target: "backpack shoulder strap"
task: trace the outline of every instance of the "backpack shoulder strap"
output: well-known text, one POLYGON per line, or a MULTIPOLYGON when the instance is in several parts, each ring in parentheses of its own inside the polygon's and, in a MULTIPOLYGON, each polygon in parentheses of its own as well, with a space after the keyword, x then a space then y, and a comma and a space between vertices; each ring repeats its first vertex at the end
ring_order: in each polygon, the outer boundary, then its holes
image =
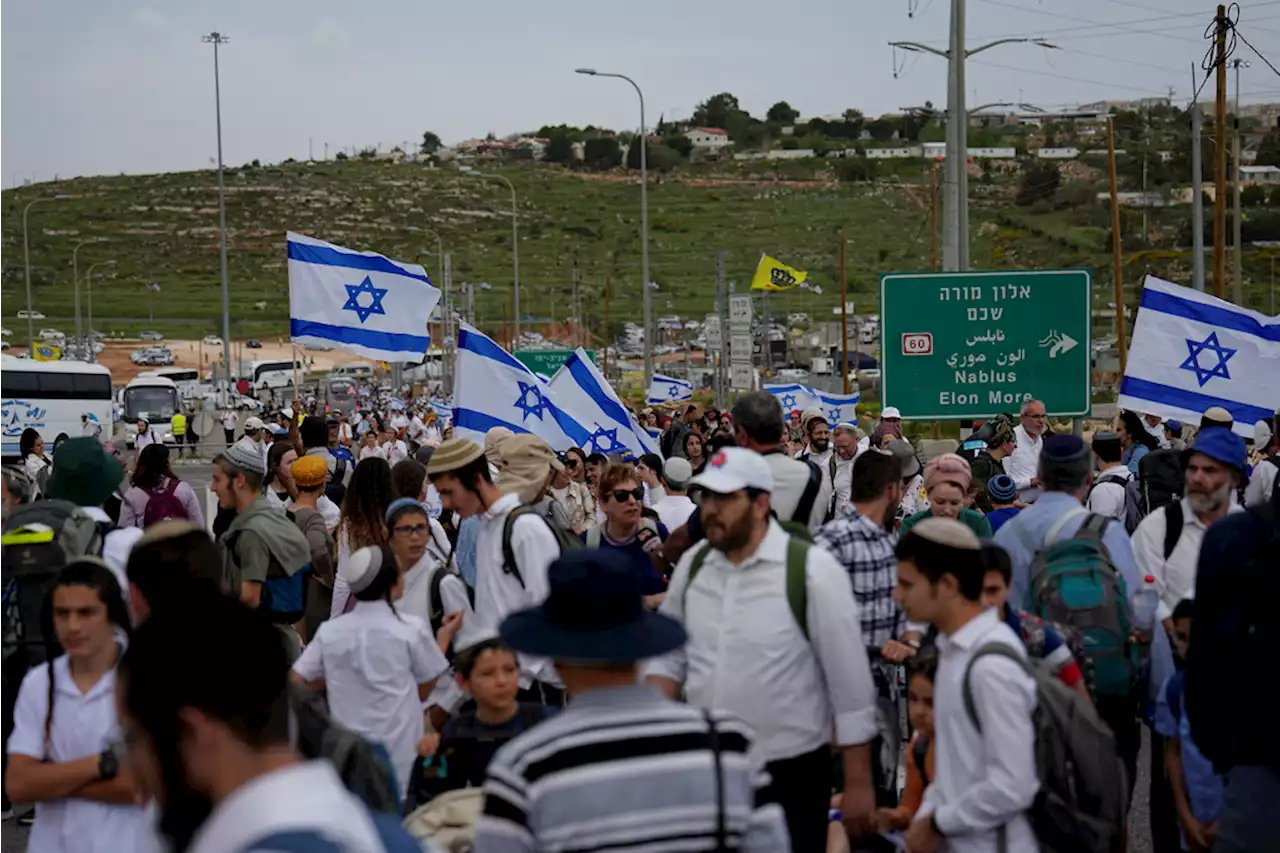
POLYGON ((692 585, 697 575, 701 570, 703 566, 711 548, 710 543, 704 543, 694 553, 689 566, 688 576, 684 587, 682 591, 680 600, 682 617, 684 614, 684 604, 688 590, 692 585))
POLYGON ((173 496, 181 482, 177 477, 169 477, 167 482, 162 492, 167 496, 173 496))
POLYGON ((1181 500, 1175 500, 1168 504, 1164 508, 1166 527, 1163 543, 1163 559, 1168 560, 1175 548, 1181 536, 1184 524, 1184 516, 1181 500))
POLYGON ((502 536, 503 562, 503 571, 514 576, 523 589, 525 585, 514 555, 512 540, 514 523, 520 516, 532 513, 541 517, 538 513, 534 512, 531 507, 521 506, 514 509, 509 513, 504 521, 502 536))
POLYGON ((809 544, 794 536, 788 539, 786 570, 786 593, 788 605, 797 624, 806 641, 810 640, 807 618, 807 574, 806 570, 809 544))
POLYGON ((971 672, 974 666, 981 658, 991 655, 1003 657, 1015 661, 1026 673, 1031 674, 1030 668, 1026 660, 1020 656, 1010 647, 1004 643, 992 642, 983 645, 976 650, 971 657, 966 667, 962 683, 962 691, 964 706, 968 716, 980 733, 982 732, 982 724, 977 714, 970 683, 971 672))
POLYGON ((450 573, 447 564, 438 567, 432 576, 429 585, 429 598, 428 602, 429 608, 430 625, 433 636, 438 632, 443 621, 444 607, 441 587, 444 580, 450 573))
POLYGON ((585 547, 593 549, 599 548, 601 541, 601 534, 599 526, 597 525, 588 529, 586 533, 585 547))
POLYGON ((1081 506, 1069 510, 1057 519, 1047 530, 1043 542, 1043 547, 1047 547, 1054 544, 1066 523, 1070 520, 1077 517, 1082 514, 1086 514, 1088 512, 1081 506))
POLYGON ((242 853, 295 853, 344 853, 343 848, 336 843, 310 830, 290 830, 276 833, 260 838, 250 843, 247 847, 241 848, 242 853))
POLYGON ((821 487, 822 479, 821 469, 808 458, 797 460, 802 462, 809 468, 809 478, 798 504, 792 515, 791 521, 796 521, 808 526, 812 515, 812 511, 821 487))

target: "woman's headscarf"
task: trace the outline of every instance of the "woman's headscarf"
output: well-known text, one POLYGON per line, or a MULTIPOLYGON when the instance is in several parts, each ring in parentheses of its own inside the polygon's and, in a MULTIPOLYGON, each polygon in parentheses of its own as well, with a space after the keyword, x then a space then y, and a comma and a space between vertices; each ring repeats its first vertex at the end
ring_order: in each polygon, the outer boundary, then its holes
POLYGON ((972 480, 970 465, 963 457, 953 453, 946 453, 931 459, 925 467, 924 476, 924 482, 927 491, 931 491, 936 484, 947 482, 951 482, 960 488, 961 492, 967 492, 972 480))

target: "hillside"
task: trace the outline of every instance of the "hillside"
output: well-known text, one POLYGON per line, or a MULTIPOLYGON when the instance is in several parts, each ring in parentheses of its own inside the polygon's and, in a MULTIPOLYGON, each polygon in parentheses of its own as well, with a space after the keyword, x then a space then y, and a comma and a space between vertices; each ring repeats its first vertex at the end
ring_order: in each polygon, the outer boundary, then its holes
MULTIPOLYGON (((777 297, 777 307, 826 318, 839 303, 837 229, 846 229, 850 287, 861 311, 873 311, 878 272, 925 269, 930 265, 928 192, 920 163, 888 163, 877 183, 840 182, 826 160, 693 167, 652 178, 649 200, 655 314, 702 315, 713 309, 715 250, 724 250, 726 278, 745 288, 762 250, 810 272, 822 295, 801 291, 777 297)), ((372 249, 401 260, 419 260, 437 278, 434 230, 453 254, 453 282, 492 283, 475 297, 478 323, 491 332, 510 314, 510 192, 504 184, 454 170, 355 160, 228 170, 227 209, 233 337, 285 335, 288 314, 284 232, 290 229, 358 249, 372 249)), ((104 236, 109 242, 82 247, 79 272, 95 261, 116 260, 94 284, 95 327, 109 333, 131 334, 149 326, 187 339, 220 330, 216 174, 204 172, 86 178, 3 191, 1 295, 15 343, 26 337, 14 315, 24 304, 21 210, 29 200, 62 192, 73 197, 31 208, 30 235, 34 306, 48 316, 42 323, 71 331, 72 322, 72 249, 80 240, 104 236), (161 284, 149 321, 148 284, 161 284)), ((600 328, 605 280, 611 278, 610 323, 641 319, 640 209, 634 173, 578 174, 556 167, 532 164, 494 168, 514 183, 519 198, 521 314, 562 319, 568 314, 575 259, 586 324, 600 328)), ((977 171, 970 188, 973 267, 1093 266, 1100 293, 1110 291, 1109 230, 1105 209, 1089 201, 1093 182, 1077 181, 1075 199, 1015 208, 1016 175, 977 171)), ((1146 271, 1186 279, 1187 255, 1167 247, 1128 264, 1125 280, 1135 285, 1146 271)), ((1167 243, 1183 214, 1168 211, 1167 243)), ((1248 258, 1260 275, 1262 258, 1248 258)), ((1164 221, 1153 212, 1154 233, 1164 221)))

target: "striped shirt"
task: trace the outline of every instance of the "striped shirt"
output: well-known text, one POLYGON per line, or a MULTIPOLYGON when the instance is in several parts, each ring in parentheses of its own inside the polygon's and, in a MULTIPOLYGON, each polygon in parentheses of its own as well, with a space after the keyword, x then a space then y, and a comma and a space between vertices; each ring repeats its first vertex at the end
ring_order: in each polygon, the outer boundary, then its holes
POLYGON ((722 796, 725 849, 785 853, 791 848, 784 818, 761 759, 750 744, 746 726, 728 716, 712 713, 720 748, 721 775, 717 780, 708 718, 696 708, 668 701, 651 687, 629 685, 592 691, 576 697, 564 712, 506 744, 489 763, 484 812, 477 823, 475 853, 504 853, 644 850, 648 853, 678 853, 716 850, 721 812, 717 804, 722 796))

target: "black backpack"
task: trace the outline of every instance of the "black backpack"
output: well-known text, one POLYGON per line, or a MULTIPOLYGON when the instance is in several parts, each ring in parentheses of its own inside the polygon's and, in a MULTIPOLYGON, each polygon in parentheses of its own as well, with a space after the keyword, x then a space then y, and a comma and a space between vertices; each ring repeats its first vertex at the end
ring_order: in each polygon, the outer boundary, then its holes
POLYGON ((1152 512, 1180 500, 1185 490, 1185 473, 1182 462, 1181 452, 1173 449, 1159 449, 1148 452, 1139 462, 1138 475, 1126 484, 1126 512, 1125 525, 1128 532, 1132 534, 1142 519, 1152 512))
POLYGON ((335 456, 335 469, 327 478, 324 493, 326 497, 340 508, 346 495, 346 487, 344 483, 347 467, 347 460, 335 456))
POLYGON ((105 536, 111 529, 111 524, 96 521, 82 508, 66 500, 41 500, 16 508, 5 522, 0 543, 3 548, 3 658, 7 665, 13 655, 25 670, 61 653, 61 648, 47 621, 47 599, 63 567, 82 556, 100 556, 105 536))
POLYGON ((361 799, 371 811, 399 816, 400 794, 389 754, 382 744, 370 742, 357 733, 335 722, 330 716, 322 692, 290 685, 289 703, 292 714, 295 747, 304 758, 328 760, 347 789, 361 799))
POLYGON ((513 525, 516 519, 524 515, 531 515, 540 519, 546 524, 556 538, 562 554, 569 550, 583 547, 583 541, 572 531, 566 529, 547 518, 538 507, 525 505, 513 509, 507 516, 504 522, 502 536, 503 571, 514 576, 522 588, 525 588, 525 583, 516 561, 512 544, 513 525))

